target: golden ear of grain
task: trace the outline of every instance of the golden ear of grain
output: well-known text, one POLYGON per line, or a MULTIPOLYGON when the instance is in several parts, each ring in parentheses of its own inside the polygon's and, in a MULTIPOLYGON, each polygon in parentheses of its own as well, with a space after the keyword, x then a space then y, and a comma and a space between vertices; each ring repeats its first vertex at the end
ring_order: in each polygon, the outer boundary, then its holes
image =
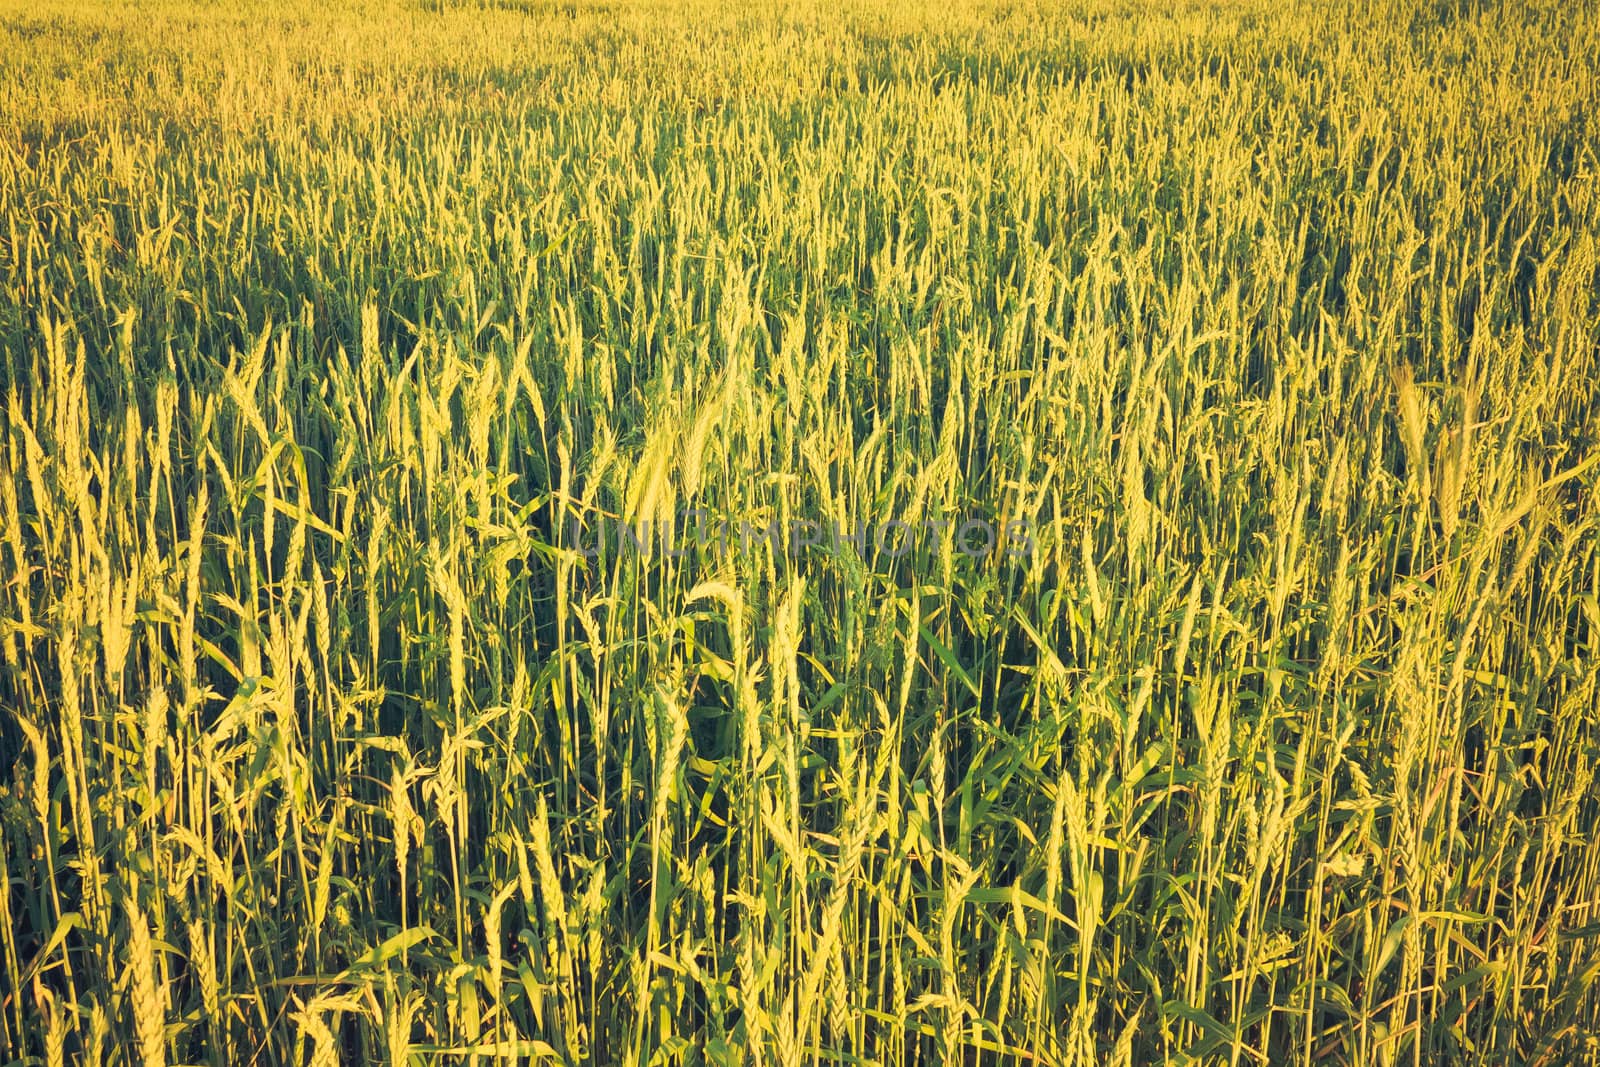
POLYGON ((411 1037, 415 1018, 423 1000, 419 993, 412 991, 402 996, 397 996, 391 1001, 386 1014, 386 1045, 390 1067, 406 1067, 410 1062, 411 1037))
POLYGON ((45 1059, 46 1067, 64 1067, 66 1028, 60 1004, 54 993, 35 976, 33 982, 32 995, 36 1017, 42 1016, 46 1020, 45 1041, 46 1054, 45 1059))
POLYGON ((340 1061, 334 1036, 324 1016, 327 1000, 321 995, 314 997, 297 1012, 294 1017, 299 1026, 301 1038, 311 1044, 310 1067, 339 1067, 340 1061))
POLYGON ((1391 374, 1400 421, 1401 436, 1406 453, 1409 478, 1417 488, 1424 505, 1428 504, 1432 481, 1429 474, 1428 457, 1425 448, 1425 435, 1426 425, 1420 393, 1415 383, 1412 369, 1409 364, 1401 362, 1393 368, 1391 374))
POLYGON ((129 917, 128 963, 130 970, 130 1008, 143 1067, 165 1067, 165 1032, 167 1003, 165 985, 158 980, 155 954, 149 929, 143 913, 135 906, 129 917))
POLYGON ((390 816, 395 863, 403 887, 405 882, 411 839, 411 829, 414 816, 406 777, 397 765, 393 770, 390 786, 390 816))
POLYGON ((189 961, 194 970, 201 994, 201 1001, 206 1014, 214 1027, 225 1027, 226 1023, 221 1017, 220 994, 215 962, 209 938, 203 924, 197 919, 188 924, 189 961))

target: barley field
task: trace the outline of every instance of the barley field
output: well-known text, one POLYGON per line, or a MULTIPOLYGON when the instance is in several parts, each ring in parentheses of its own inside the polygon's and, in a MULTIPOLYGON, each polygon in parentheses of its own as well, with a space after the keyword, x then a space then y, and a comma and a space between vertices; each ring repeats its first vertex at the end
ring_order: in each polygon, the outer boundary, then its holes
POLYGON ((0 0, 0 1064, 254 1065, 1573 1064, 1600 1061, 1600 54, 1600 12, 1586 0, 839 0, 247 1, 0 0))

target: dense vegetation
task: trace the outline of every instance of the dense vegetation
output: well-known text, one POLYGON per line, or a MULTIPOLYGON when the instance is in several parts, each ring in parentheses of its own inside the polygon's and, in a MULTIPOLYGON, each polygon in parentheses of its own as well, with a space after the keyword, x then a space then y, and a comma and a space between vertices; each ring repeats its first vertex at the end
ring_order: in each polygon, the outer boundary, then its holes
POLYGON ((0 2, 0 1063, 384 1063, 1566 1063, 1599 1058, 1600 760, 1600 18, 1589 3, 984 2, 723 4, 653 0, 335 6, 0 2), (877 537, 626 545, 589 536, 601 521, 686 534, 689 514, 742 532, 927 522, 913 548, 877 537), (1031 551, 975 552, 957 536, 973 522, 1028 529, 1031 551))

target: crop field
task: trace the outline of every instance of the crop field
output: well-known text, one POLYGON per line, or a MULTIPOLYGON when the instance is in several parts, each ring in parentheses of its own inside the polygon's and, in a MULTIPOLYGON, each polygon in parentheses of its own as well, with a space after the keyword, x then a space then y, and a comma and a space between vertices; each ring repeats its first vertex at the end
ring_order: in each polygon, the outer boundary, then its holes
POLYGON ((759 0, 245 1, 0 0, 0 1064, 254 1065, 1551 1065, 1600 1062, 1600 12, 1590 0, 759 0))

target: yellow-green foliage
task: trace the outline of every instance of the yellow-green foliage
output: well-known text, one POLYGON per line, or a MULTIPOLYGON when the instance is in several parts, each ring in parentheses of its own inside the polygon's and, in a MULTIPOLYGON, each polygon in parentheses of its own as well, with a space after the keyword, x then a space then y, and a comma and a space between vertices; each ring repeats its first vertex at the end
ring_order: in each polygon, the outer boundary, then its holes
POLYGON ((577 0, 343 5, 0 1, 0 1062, 161 1064, 1568 1063, 1600 1055, 1600 790, 1600 202, 1600 21, 1588 2, 1443 0, 731 3, 577 0), (973 558, 945 531, 903 559, 873 545, 797 553, 759 537, 731 552, 584 554, 574 522, 671 520, 689 507, 759 526, 951 516, 1031 523, 1034 553, 973 558))

